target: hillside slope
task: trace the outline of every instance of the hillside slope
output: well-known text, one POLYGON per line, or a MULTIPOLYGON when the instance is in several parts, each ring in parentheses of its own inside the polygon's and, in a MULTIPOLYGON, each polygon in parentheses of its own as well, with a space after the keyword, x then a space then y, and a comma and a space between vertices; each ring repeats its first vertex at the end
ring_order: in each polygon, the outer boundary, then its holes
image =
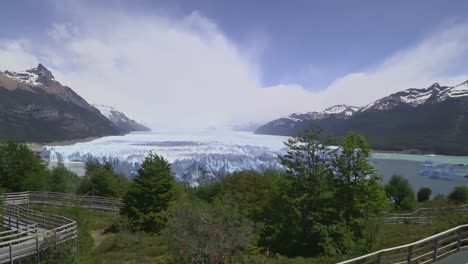
POLYGON ((255 130, 257 134, 292 135, 300 133, 306 128, 316 124, 320 125, 326 132, 334 134, 338 139, 342 138, 348 131, 352 130, 364 134, 374 149, 389 150, 397 151, 402 150, 415 149, 425 152, 432 152, 440 154, 468 155, 468 81, 455 86, 441 86, 437 83, 425 89, 410 89, 399 92, 380 99, 358 110, 349 118, 338 118, 333 116, 317 119, 293 118, 289 117, 272 121, 255 130))
POLYGON ((89 137, 97 137, 120 134, 124 132, 112 123, 95 108, 88 103, 70 88, 59 83, 48 69, 40 63, 37 67, 23 72, 0 72, 0 140, 13 139, 20 141, 26 141, 45 142, 61 140, 77 139, 89 137))

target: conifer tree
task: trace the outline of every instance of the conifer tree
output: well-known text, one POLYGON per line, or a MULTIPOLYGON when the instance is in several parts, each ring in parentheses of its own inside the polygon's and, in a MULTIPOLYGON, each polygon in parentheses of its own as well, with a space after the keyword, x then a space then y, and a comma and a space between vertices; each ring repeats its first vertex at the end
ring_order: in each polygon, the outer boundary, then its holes
POLYGON ((157 233, 164 227, 167 218, 165 212, 168 208, 170 202, 178 196, 179 188, 172 173, 171 166, 168 161, 161 156, 153 153, 149 153, 138 172, 138 173, 124 199, 124 205, 121 210, 121 214, 128 218, 133 227, 146 232, 157 233))

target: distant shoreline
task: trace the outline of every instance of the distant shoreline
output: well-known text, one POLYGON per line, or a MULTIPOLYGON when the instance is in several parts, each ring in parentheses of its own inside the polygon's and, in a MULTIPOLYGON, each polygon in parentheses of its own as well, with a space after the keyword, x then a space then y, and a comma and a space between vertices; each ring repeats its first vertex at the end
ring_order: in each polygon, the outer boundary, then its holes
MULTIPOLYGON (((386 150, 372 149, 372 152, 377 153, 389 153, 406 154, 425 155, 440 155, 432 152, 427 152, 416 149, 400 150, 386 150)), ((459 156, 457 155, 449 155, 452 156, 459 156)))
POLYGON ((72 145, 76 143, 87 142, 94 141, 92 140, 98 139, 103 137, 86 137, 88 138, 76 139, 67 140, 48 142, 49 143, 29 142, 25 143, 31 150, 36 151, 41 151, 44 146, 52 145, 57 146, 63 146, 72 145))

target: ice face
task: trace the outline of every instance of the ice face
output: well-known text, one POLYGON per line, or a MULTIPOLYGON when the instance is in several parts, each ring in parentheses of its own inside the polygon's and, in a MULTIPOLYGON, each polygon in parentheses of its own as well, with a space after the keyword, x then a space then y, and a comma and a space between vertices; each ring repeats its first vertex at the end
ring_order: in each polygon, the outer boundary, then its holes
POLYGON ((277 159, 277 155, 285 152, 284 142, 288 137, 260 135, 253 134, 249 132, 209 130, 195 130, 197 131, 177 132, 172 131, 158 132, 132 133, 127 135, 106 137, 87 142, 82 142, 67 146, 44 146, 43 151, 43 157, 52 161, 67 162, 80 161, 85 162, 90 161, 109 162, 113 165, 115 170, 129 177, 134 176, 145 157, 151 151, 166 158, 172 165, 173 170, 177 179, 182 182, 186 182, 193 186, 240 170, 250 170, 263 171, 269 169, 283 169, 277 159))

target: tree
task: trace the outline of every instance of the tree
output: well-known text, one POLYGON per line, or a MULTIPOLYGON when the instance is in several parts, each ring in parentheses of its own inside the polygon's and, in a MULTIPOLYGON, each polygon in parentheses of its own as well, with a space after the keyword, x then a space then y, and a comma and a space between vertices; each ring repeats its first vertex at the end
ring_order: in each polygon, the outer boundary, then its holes
POLYGON ((46 187, 47 175, 47 171, 45 166, 39 157, 24 144, 19 144, 11 140, 0 144, 0 186, 10 192, 42 190, 46 187))
POLYGON ((256 237, 253 223, 243 214, 241 209, 242 205, 238 204, 230 195, 224 195, 218 199, 211 205, 200 201, 194 197, 188 197, 184 196, 171 205, 169 211, 169 220, 163 233, 169 245, 169 248, 178 259, 178 263, 218 263, 222 264, 227 263, 240 263, 240 256, 251 247, 255 244, 256 237))
POLYGON ((351 132, 343 139, 343 143, 337 151, 333 153, 332 163, 333 177, 333 187, 334 195, 332 199, 334 211, 334 216, 330 218, 330 222, 324 234, 327 241, 323 243, 328 254, 361 254, 369 251, 375 249, 377 236, 381 226, 380 221, 376 220, 386 212, 389 203, 383 187, 377 182, 380 178, 369 161, 370 148, 364 136, 351 132))
POLYGON ((313 255, 321 250, 319 245, 321 240, 321 223, 324 223, 329 205, 329 199, 333 195, 330 183, 332 170, 330 160, 331 151, 329 147, 333 141, 330 137, 326 137, 322 135, 322 131, 319 127, 314 127, 305 131, 303 135, 296 136, 288 140, 285 144, 288 148, 286 155, 279 157, 281 163, 285 166, 287 175, 291 183, 287 192, 291 208, 290 217, 286 220, 290 223, 284 223, 286 229, 288 229, 290 241, 283 241, 283 249, 292 255, 313 255))
POLYGON ((431 195, 432 191, 430 188, 426 187, 422 187, 418 190, 417 195, 417 201, 421 203, 429 200, 431 195))
POLYGON ((59 165, 51 170, 49 171, 50 175, 49 177, 47 190, 53 192, 69 193, 76 194, 80 185, 81 181, 80 177, 79 177, 64 166, 63 163, 59 163, 59 165))
POLYGON ((449 192, 448 199, 451 203, 459 205, 464 204, 466 204, 468 201, 468 188, 465 186, 456 186, 450 193, 449 192))
POLYGON ((396 209, 401 210, 414 210, 416 203, 413 190, 407 179, 399 175, 393 175, 389 182, 385 187, 385 191, 387 195, 393 202, 396 209))
POLYGON ((334 184, 337 189, 336 191, 338 200, 335 206, 340 210, 340 215, 346 223, 351 223, 353 219, 373 217, 380 215, 385 211, 387 205, 387 201, 383 190, 377 181, 380 177, 369 161, 370 148, 365 138, 361 135, 351 131, 343 140, 343 143, 340 149, 334 153, 333 163, 334 173, 334 184))
POLYGON ((109 197, 115 197, 120 198, 124 196, 126 192, 129 187, 129 182, 124 176, 114 172, 111 164, 106 162, 103 164, 96 162, 88 162, 86 165, 86 173, 80 185, 79 192, 83 194, 100 196, 109 197))
POLYGON ((121 214, 128 218, 133 227, 143 231, 157 233, 164 227, 167 219, 165 212, 168 208, 170 202, 174 200, 179 192, 179 188, 172 173, 171 166, 167 160, 160 156, 150 152, 144 161, 128 191, 124 198, 124 205, 121 210, 121 214))

